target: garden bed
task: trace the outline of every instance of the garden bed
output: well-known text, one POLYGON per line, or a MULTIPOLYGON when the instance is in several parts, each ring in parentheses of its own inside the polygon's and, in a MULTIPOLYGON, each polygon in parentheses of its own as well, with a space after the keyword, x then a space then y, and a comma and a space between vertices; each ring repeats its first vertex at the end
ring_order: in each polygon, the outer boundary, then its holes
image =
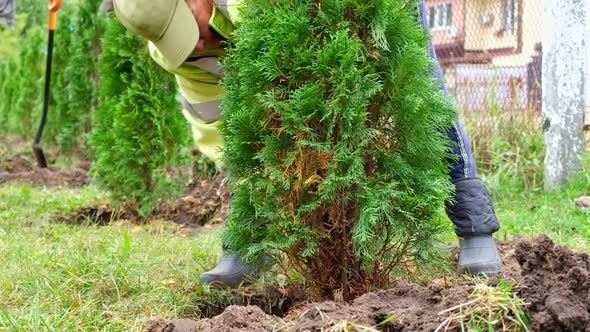
POLYGON ((28 184, 34 186, 40 186, 55 187, 59 186, 78 187, 86 185, 89 183, 87 175, 89 164, 88 162, 83 162, 71 169, 64 169, 50 165, 46 168, 38 168, 32 152, 29 154, 19 154, 0 158, 0 184, 8 184, 13 183, 28 184))
MULTIPOLYGON (((461 314, 476 306, 486 304, 486 300, 471 296, 482 281, 447 275, 431 280, 426 287, 399 280, 393 288, 363 295, 349 304, 333 301, 310 303, 301 302, 305 296, 298 295, 298 299, 290 298, 289 291, 281 294, 290 305, 288 310, 277 310, 255 306, 229 306, 219 315, 197 321, 182 319, 170 321, 154 318, 144 327, 146 332, 219 331, 342 331, 346 330, 409 331, 460 331, 461 314)), ((491 286, 516 283, 511 290, 525 302, 529 320, 528 326, 531 331, 587 331, 590 324, 590 265, 588 256, 554 244, 547 236, 527 240, 517 239, 500 243, 499 247, 504 261, 504 274, 484 282, 491 286)), ((229 200, 220 175, 214 178, 193 180, 188 184, 184 193, 172 208, 161 208, 159 214, 188 228, 197 229, 210 222, 223 224, 229 200)), ((31 154, 16 154, 11 156, 3 155, 0 159, 0 184, 10 183, 52 187, 57 186, 80 187, 90 183, 87 177, 88 163, 84 162, 70 170, 51 166, 45 169, 37 168, 31 154)), ((73 223, 79 223, 89 220, 97 224, 106 224, 120 217, 107 203, 97 206, 80 208, 73 213, 57 219, 73 223)), ((264 303, 264 300, 240 303, 264 303)), ((222 307, 210 312, 218 313, 222 311, 222 307)))
MULTIPOLYGON (((170 332, 209 331, 213 332, 304 331, 347 331, 351 330, 408 331, 460 331, 459 313, 479 304, 485 306, 489 299, 469 297, 481 281, 473 280, 440 280, 434 280, 427 286, 421 286, 401 281, 393 288, 363 295, 350 304, 328 301, 297 306, 283 317, 268 315, 257 306, 230 306, 221 314, 215 317, 198 321, 183 319, 171 321, 156 319, 147 324, 145 332, 170 332)), ((493 286, 504 280, 517 283, 512 290, 526 302, 530 331, 586 331, 590 321, 590 285, 588 256, 554 244, 548 237, 544 236, 529 240, 519 239, 499 244, 504 263, 504 272, 502 279, 495 277, 486 282, 493 286)))
MULTIPOLYGON (((199 229, 204 226, 219 225, 224 223, 229 203, 229 196, 224 185, 223 176, 204 177, 196 176, 187 184, 182 196, 175 201, 173 205, 163 205, 155 209, 151 219, 163 218, 170 220, 188 229, 199 229)), ((88 173, 90 165, 90 161, 83 161, 71 168, 63 168, 50 165, 46 168, 39 168, 32 153, 18 153, 10 155, 0 156, 0 184, 25 184, 37 187, 57 187, 61 186, 72 187, 81 187, 90 184, 88 173)), ((136 215, 129 211, 123 211, 116 209, 108 203, 100 203, 92 206, 82 207, 71 213, 57 216, 57 220, 75 224, 87 222, 100 225, 104 225, 120 218, 138 222, 136 215)), ((52 161, 52 156, 46 156, 52 161)))

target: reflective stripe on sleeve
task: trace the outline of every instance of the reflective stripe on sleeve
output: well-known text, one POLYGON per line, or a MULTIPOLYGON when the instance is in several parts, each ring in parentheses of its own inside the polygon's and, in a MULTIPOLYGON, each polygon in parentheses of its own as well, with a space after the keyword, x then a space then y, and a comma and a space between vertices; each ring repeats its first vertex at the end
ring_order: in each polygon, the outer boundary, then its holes
POLYGON ((230 16, 229 12, 227 8, 227 0, 214 0, 214 3, 216 6, 226 18, 228 20, 231 22, 230 16))
POLYGON ((190 61, 191 64, 216 76, 216 77, 221 78, 223 77, 225 72, 224 68, 220 65, 218 57, 204 57, 194 61, 190 61))
POLYGON ((180 96, 180 100, 182 107, 188 111, 192 115, 200 119, 206 123, 211 123, 216 121, 219 119, 221 111, 220 110, 220 100, 217 100, 209 102, 194 104, 189 103, 184 97, 180 96))

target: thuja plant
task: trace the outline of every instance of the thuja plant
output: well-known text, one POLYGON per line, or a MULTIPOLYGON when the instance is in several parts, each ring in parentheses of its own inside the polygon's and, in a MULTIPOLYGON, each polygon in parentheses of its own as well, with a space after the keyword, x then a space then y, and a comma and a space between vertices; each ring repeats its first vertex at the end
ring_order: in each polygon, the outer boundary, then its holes
POLYGON ((101 105, 97 111, 95 126, 90 134, 90 145, 93 151, 94 159, 91 169, 91 174, 97 182, 110 192, 115 203, 122 207, 135 212, 141 217, 147 217, 155 206, 174 196, 170 192, 178 185, 178 181, 174 181, 167 175, 182 162, 179 146, 186 143, 188 138, 187 128, 180 112, 176 96, 175 82, 172 76, 166 73, 152 61, 147 51, 147 47, 141 39, 131 34, 114 18, 109 23, 104 39, 103 50, 99 60, 101 105))
POLYGON ((0 131, 5 133, 9 131, 8 121, 12 109, 11 105, 15 99, 15 94, 17 81, 15 78, 18 67, 14 59, 8 58, 10 59, 2 59, 3 62, 1 66, 2 74, 0 81, 0 97, 0 131))
POLYGON ((61 151, 68 154, 81 147, 86 145, 86 134, 90 131, 98 103, 97 83, 98 79, 98 56, 100 49, 100 39, 104 33, 105 25, 104 15, 97 15, 101 0, 89 0, 80 2, 77 15, 73 21, 71 30, 76 31, 72 37, 72 55, 69 60, 69 64, 62 75, 69 83, 64 91, 68 98, 67 111, 63 114, 62 127, 57 137, 57 141, 61 151))
POLYGON ((242 13, 244 21, 236 33, 237 43, 229 51, 225 64, 228 70, 224 83, 227 91, 223 101, 224 119, 224 163, 231 178, 234 195, 225 238, 230 248, 251 262, 269 255, 301 272, 311 284, 315 296, 329 297, 340 293, 345 300, 370 289, 387 286, 393 273, 427 270, 441 261, 437 237, 449 222, 441 215, 449 189, 447 158, 449 144, 445 133, 454 118, 452 104, 444 97, 431 73, 432 66, 426 51, 427 36, 416 20, 416 2, 405 0, 250 0, 242 13))
POLYGON ((17 68, 14 85, 12 85, 13 90, 12 102, 9 106, 10 110, 7 121, 8 131, 24 137, 33 137, 40 117, 42 106, 42 93, 45 68, 47 42, 44 30, 39 27, 33 27, 27 31, 23 41, 17 61, 17 68))

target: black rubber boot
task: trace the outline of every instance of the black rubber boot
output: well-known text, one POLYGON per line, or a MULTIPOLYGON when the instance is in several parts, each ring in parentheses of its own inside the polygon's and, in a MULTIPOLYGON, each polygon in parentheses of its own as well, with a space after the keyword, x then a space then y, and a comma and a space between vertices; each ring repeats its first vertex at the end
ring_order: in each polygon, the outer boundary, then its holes
POLYGON ((206 285, 214 287, 227 287, 236 288, 244 282, 248 276, 254 276, 256 273, 256 269, 252 266, 244 264, 239 256, 235 254, 225 254, 216 267, 212 270, 204 273, 200 275, 200 280, 202 285, 206 285))
POLYGON ((502 272, 502 264, 500 256, 497 250, 495 241, 491 235, 484 235, 480 236, 467 237, 460 240, 459 267, 459 273, 464 274, 464 273, 474 275, 485 275, 490 276, 502 272))
POLYGON ((459 272, 477 275, 485 274, 489 276, 501 272, 502 268, 501 259, 498 253, 492 234, 498 230, 499 226, 489 192, 482 181, 476 177, 458 179, 452 183, 456 186, 454 200, 447 204, 447 214, 454 224, 456 233, 459 237, 464 238, 460 242, 459 265, 459 272))

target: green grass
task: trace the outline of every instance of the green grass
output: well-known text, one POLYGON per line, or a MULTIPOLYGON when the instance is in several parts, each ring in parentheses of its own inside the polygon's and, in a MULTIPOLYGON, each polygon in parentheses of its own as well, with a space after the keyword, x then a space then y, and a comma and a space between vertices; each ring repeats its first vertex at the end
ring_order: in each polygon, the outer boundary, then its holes
POLYGON ((501 225, 501 229, 497 236, 499 238, 510 238, 517 235, 528 237, 548 234, 556 243, 567 246, 580 251, 590 252, 590 210, 583 211, 575 207, 574 201, 577 197, 590 195, 590 157, 584 163, 585 167, 579 176, 571 181, 566 187, 550 192, 545 192, 538 188, 532 191, 522 191, 508 185, 492 181, 490 183, 490 188, 493 197, 497 215, 501 225))
MULTIPOLYGON (((141 225, 119 220, 108 226, 72 225, 55 222, 55 214, 71 212, 78 207, 91 205, 109 198, 93 186, 78 189, 56 188, 34 188, 27 186, 2 186, 0 193, 0 331, 139 331, 150 317, 174 318, 183 317, 198 318, 199 312, 194 301, 205 304, 231 303, 232 298, 225 293, 203 289, 197 286, 199 274, 215 265, 221 255, 219 233, 183 235, 175 225, 164 221, 141 225)), ((590 164, 587 160, 581 175, 564 188, 550 193, 544 193, 538 187, 526 192, 516 181, 504 181, 502 177, 493 174, 483 177, 490 187, 502 229, 496 236, 501 239, 518 235, 531 236, 547 234, 558 243, 583 251, 590 252, 590 212, 575 209, 573 201, 576 197, 590 194, 590 164)), ((273 278, 260 283, 274 283, 273 278)), ((449 241, 457 241, 452 235, 449 241)))
POLYGON ((44 189, 19 186, 0 187, 0 298, 0 331, 138 331, 151 316, 170 318, 194 314, 194 287, 200 273, 212 267, 217 261, 221 253, 218 233, 178 236, 176 227, 168 223, 155 223, 139 226, 124 222, 102 227, 90 225, 70 225, 52 222, 55 213, 71 211, 79 206, 85 206, 105 198, 95 187, 79 189, 44 189))

